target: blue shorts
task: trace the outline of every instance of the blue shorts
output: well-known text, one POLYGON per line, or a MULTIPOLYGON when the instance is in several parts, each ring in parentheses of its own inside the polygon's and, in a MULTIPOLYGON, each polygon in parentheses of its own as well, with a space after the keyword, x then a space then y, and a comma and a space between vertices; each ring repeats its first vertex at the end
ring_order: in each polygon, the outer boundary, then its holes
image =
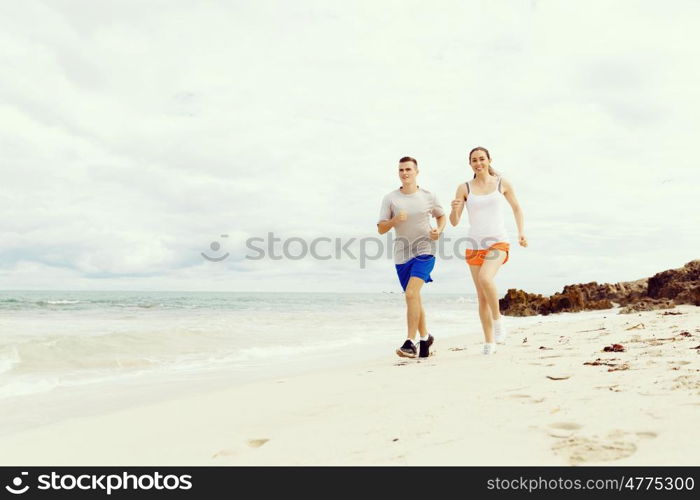
POLYGON ((435 264, 435 257, 431 255, 420 255, 413 258, 405 263, 396 265, 396 268, 400 283, 404 291, 405 291, 411 276, 418 277, 426 283, 434 281, 430 278, 430 273, 433 269, 435 264))

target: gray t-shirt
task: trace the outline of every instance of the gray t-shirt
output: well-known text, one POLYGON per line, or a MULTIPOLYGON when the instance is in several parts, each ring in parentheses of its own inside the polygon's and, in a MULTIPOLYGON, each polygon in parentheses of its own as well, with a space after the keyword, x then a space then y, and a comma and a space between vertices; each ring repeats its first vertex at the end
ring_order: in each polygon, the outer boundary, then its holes
POLYGON ((396 264, 402 264, 419 255, 436 255, 436 242, 430 239, 429 234, 431 227, 429 221, 431 215, 436 218, 444 215, 444 211, 437 199, 436 195, 425 189, 419 188, 416 192, 408 195, 402 193, 400 188, 389 193, 383 198, 379 218, 379 222, 391 219, 402 211, 406 212, 407 216, 406 221, 397 223, 394 227, 396 231, 396 239, 394 243, 394 260, 396 264))

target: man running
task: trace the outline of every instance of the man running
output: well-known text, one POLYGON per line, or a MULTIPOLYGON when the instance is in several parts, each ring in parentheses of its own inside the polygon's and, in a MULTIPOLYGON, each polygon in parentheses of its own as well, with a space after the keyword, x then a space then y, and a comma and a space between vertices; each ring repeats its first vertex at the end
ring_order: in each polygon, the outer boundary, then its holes
POLYGON ((434 194, 418 186, 416 179, 419 172, 416 159, 409 157, 404 157, 399 160, 399 177, 402 184, 400 188, 389 193, 383 198, 378 225, 379 234, 383 234, 394 228, 396 232, 394 248, 394 258, 399 281, 405 293, 407 309, 407 338, 403 344, 396 352, 401 357, 415 358, 417 354, 415 342, 416 332, 420 332, 420 357, 428 357, 434 337, 427 332, 425 312, 423 308, 420 293, 423 284, 433 281, 430 275, 435 263, 436 244, 446 224, 446 217, 442 208, 434 194), (430 228, 430 215, 436 218, 438 228, 430 228))

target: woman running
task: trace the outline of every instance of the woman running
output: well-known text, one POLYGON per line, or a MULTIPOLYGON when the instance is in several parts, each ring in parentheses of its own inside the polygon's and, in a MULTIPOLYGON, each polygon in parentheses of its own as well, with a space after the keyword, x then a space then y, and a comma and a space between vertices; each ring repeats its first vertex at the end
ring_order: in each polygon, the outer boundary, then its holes
POLYGON ((501 266, 508 260, 509 242, 505 227, 502 209, 503 197, 510 204, 516 221, 519 245, 526 247, 528 243, 523 230, 523 215, 511 183, 496 173, 491 166, 491 158, 487 148, 477 147, 469 153, 469 162, 474 174, 473 179, 458 186, 455 198, 451 204, 450 222, 454 227, 458 224, 466 204, 469 219, 468 246, 466 253, 466 259, 478 294, 479 314, 485 338, 483 354, 493 354, 496 350, 496 343, 505 343, 507 333, 500 314, 498 296, 494 281, 494 277, 501 266))

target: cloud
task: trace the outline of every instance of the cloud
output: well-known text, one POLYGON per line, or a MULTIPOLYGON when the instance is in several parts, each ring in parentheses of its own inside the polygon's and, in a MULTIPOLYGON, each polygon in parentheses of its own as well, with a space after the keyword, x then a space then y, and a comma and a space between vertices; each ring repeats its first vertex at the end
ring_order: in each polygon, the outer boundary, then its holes
MULTIPOLYGON (((439 9, 422 2, 254 2, 111 2, 28 2, 2 9, 0 24, 1 63, 8 70, 0 83, 0 145, 3 185, 0 267, 5 288, 185 289, 378 291, 395 286, 391 261, 372 261, 363 271, 351 260, 283 262, 245 260, 247 238, 267 235, 345 238, 376 234, 376 216, 383 194, 397 187, 396 160, 407 153, 420 161, 419 183, 437 193, 446 208, 458 184, 472 177, 464 156, 477 143, 490 148, 496 168, 512 181, 525 212, 530 249, 515 249, 499 280, 524 289, 553 290, 575 280, 632 279, 694 259, 700 237, 690 228, 700 205, 694 191, 700 69, 687 62, 698 58, 692 1, 661 7, 653 2, 553 3, 444 2, 439 9), (201 255, 217 239, 232 256, 220 265, 204 261, 201 255)), ((456 260, 437 265, 441 291, 460 291, 470 286, 463 263, 456 260)), ((467 232, 463 224, 445 234, 454 238, 467 232)), ((515 226, 506 208, 509 229, 515 237, 515 226)))

